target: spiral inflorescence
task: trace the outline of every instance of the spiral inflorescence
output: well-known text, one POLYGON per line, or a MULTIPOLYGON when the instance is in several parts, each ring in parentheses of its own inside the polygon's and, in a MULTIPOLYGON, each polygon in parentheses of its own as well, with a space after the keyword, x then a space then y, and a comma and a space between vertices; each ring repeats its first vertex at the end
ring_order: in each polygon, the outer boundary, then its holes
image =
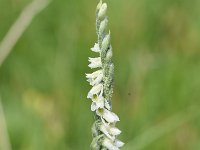
POLYGON ((117 128, 115 126, 116 122, 118 122, 119 118, 116 114, 112 112, 112 106, 111 101, 113 90, 113 83, 114 67, 112 59, 112 47, 110 42, 111 36, 110 31, 107 31, 108 18, 106 14, 107 10, 107 4, 102 2, 102 0, 97 4, 96 15, 96 28, 98 39, 94 46, 94 47, 90 49, 94 52, 99 53, 99 57, 93 58, 89 58, 90 63, 88 66, 92 69, 98 69, 92 73, 86 75, 87 80, 92 87, 87 96, 92 102, 91 106, 91 110, 95 112, 95 122, 93 125, 92 130, 93 140, 91 144, 91 150, 117 150, 125 144, 117 139, 118 135, 122 132, 117 128))

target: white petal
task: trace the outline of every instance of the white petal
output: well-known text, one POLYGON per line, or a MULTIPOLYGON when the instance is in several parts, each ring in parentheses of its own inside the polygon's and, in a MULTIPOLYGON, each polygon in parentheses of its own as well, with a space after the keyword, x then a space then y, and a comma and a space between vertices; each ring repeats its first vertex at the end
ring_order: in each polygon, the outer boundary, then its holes
POLYGON ((94 68, 102 67, 101 58, 99 57, 95 58, 89 58, 89 60, 90 64, 88 66, 93 69, 94 68))
POLYGON ((115 136, 119 135, 121 132, 118 128, 114 127, 111 127, 110 130, 110 134, 111 134, 115 136))
POLYGON ((112 137, 109 133, 107 128, 104 124, 102 125, 101 125, 100 129, 107 137, 113 141, 115 137, 112 137))
POLYGON ((105 107, 109 110, 111 110, 111 108, 109 103, 106 99, 105 102, 105 107))
POLYGON ((125 145, 124 144, 122 141, 118 140, 117 141, 116 139, 115 144, 117 147, 121 147, 125 145))
POLYGON ((112 123, 119 121, 119 117, 114 113, 106 109, 104 109, 103 116, 103 117, 107 122, 112 123))
POLYGON ((90 84, 91 85, 93 86, 98 84, 101 83, 102 79, 103 81, 103 74, 98 74, 100 75, 95 78, 89 79, 87 80, 90 84))
POLYGON ((94 110, 98 109, 95 102, 92 102, 91 107, 91 111, 96 111, 94 110))
POLYGON ((90 49, 93 51, 96 52, 100 52, 100 48, 98 43, 95 43, 94 47, 90 49))
POLYGON ((92 98, 92 102, 93 101, 91 105, 91 110, 94 111, 100 108, 104 108, 104 98, 101 96, 97 96, 97 98, 92 98))
POLYGON ((104 98, 101 96, 100 95, 97 99, 96 103, 98 108, 104 108, 104 98))
POLYGON ((86 74, 86 78, 89 78, 87 80, 90 84, 91 85, 93 86, 99 84, 103 79, 103 71, 101 70, 97 70, 99 71, 96 71, 90 74, 86 74))
POLYGON ((95 78, 99 76, 99 74, 102 74, 103 73, 102 70, 98 70, 90 74, 86 74, 86 78, 89 78, 87 79, 91 78, 95 78))
POLYGON ((103 91, 103 85, 101 84, 97 84, 99 85, 96 85, 93 87, 92 88, 89 92, 87 96, 87 98, 91 98, 92 99, 94 95, 96 95, 100 94, 101 95, 103 91))
POLYGON ((91 82, 89 83, 93 86, 100 83, 103 79, 103 74, 99 74, 99 76, 91 82))
POLYGON ((114 145, 112 141, 106 138, 105 138, 103 142, 103 146, 104 146, 109 150, 119 150, 119 148, 114 145))

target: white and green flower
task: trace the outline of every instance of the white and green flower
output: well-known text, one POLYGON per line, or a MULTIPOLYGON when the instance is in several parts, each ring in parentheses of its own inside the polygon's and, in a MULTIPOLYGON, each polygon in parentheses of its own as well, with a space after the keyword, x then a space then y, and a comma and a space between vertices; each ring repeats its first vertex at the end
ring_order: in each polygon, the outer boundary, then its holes
POLYGON ((120 121, 118 116, 114 113, 104 108, 102 109, 98 109, 97 111, 97 115, 103 118, 108 124, 112 123, 116 123, 116 122, 120 121))
POLYGON ((104 108, 104 100, 103 96, 97 96, 92 98, 91 110, 94 111, 95 111, 100 108, 100 109, 104 108))
POLYGON ((102 69, 100 70, 98 70, 90 74, 86 74, 86 78, 89 78, 87 80, 90 84, 91 85, 93 86, 98 84, 102 81, 103 77, 103 73, 102 69))
POLYGON ((99 83, 101 84, 98 84, 92 87, 92 88, 89 92, 87 96, 87 98, 92 99, 97 96, 102 96, 103 92, 103 84, 99 83))

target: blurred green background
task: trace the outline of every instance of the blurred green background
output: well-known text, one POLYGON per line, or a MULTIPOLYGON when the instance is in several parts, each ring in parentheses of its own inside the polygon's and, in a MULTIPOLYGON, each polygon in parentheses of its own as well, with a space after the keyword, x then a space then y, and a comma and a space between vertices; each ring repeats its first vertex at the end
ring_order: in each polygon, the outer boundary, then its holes
MULTIPOLYGON (((115 82, 113 100, 113 109, 119 116, 121 120, 117 125, 123 132, 119 138, 126 143, 125 150, 137 150, 133 147, 139 144, 138 149, 151 150, 200 150, 200 121, 198 117, 200 102, 200 0, 194 0, 107 0, 108 5, 109 25, 112 34, 113 56, 115 67, 115 82), (172 117, 180 114, 174 119, 172 117), (149 130, 150 134, 145 135, 149 130), (138 138, 143 135, 143 138, 138 138)), ((90 129, 94 120, 90 108, 91 102, 86 99, 87 93, 91 88, 86 81, 85 74, 92 71, 88 68, 88 56, 94 56, 90 49, 96 41, 95 20, 95 10, 98 0, 53 0, 51 4, 40 13, 33 21, 16 45, 13 50, 0 69, 0 92, 5 113, 10 140, 13 150, 88 150, 92 139, 90 129)), ((8 30, 23 9, 32 0, 0 0, 0 40, 2 40, 8 30)))

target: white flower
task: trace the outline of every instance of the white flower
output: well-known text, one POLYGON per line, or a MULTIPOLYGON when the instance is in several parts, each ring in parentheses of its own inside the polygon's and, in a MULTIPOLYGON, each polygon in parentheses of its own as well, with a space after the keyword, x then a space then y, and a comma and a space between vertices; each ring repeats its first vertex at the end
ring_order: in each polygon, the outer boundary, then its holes
POLYGON ((115 137, 116 136, 120 134, 121 132, 119 129, 113 126, 105 124, 102 124, 100 128, 100 129, 107 137, 113 141, 114 141, 115 137))
POLYGON ((113 123, 119 121, 119 117, 114 113, 106 109, 104 109, 103 118, 109 123, 113 123))
POLYGON ((90 98, 91 99, 95 97, 96 96, 102 96, 103 92, 103 84, 98 84, 94 86, 93 86, 91 90, 89 92, 87 96, 87 98, 90 98))
POLYGON ((104 124, 103 123, 100 127, 100 131, 104 133, 110 140, 114 141, 115 137, 111 135, 110 134, 108 130, 109 130, 109 126, 108 126, 104 124))
POLYGON ((115 145, 118 147, 123 147, 124 145, 124 143, 123 142, 119 140, 115 140, 114 146, 115 145))
POLYGON ((93 51, 96 52, 100 52, 100 48, 98 43, 95 43, 94 47, 90 49, 93 51))
POLYGON ((121 133, 121 129, 120 131, 119 129, 115 127, 111 127, 109 130, 110 134, 114 136, 116 136, 120 134, 121 133))
POLYGON ((93 69, 94 68, 102 67, 101 58, 100 57, 94 58, 90 58, 89 56, 89 60, 90 64, 88 66, 93 69))
POLYGON ((118 121, 120 121, 118 116, 114 113, 106 109, 98 109, 96 113, 104 119, 109 123, 114 123, 118 121))
POLYGON ((86 74, 86 78, 88 78, 88 80, 87 80, 90 84, 91 85, 93 86, 98 84, 102 81, 103 77, 103 71, 101 70, 97 70, 99 71, 96 71, 90 74, 86 74))
POLYGON ((97 97, 92 99, 93 103, 92 101, 91 108, 91 110, 94 111, 98 109, 99 108, 104 108, 104 100, 103 96, 97 96, 97 97))
POLYGON ((105 138, 102 144, 103 144, 103 146, 107 148, 109 150, 118 150, 120 149, 116 146, 114 144, 112 141, 106 138, 105 138))

